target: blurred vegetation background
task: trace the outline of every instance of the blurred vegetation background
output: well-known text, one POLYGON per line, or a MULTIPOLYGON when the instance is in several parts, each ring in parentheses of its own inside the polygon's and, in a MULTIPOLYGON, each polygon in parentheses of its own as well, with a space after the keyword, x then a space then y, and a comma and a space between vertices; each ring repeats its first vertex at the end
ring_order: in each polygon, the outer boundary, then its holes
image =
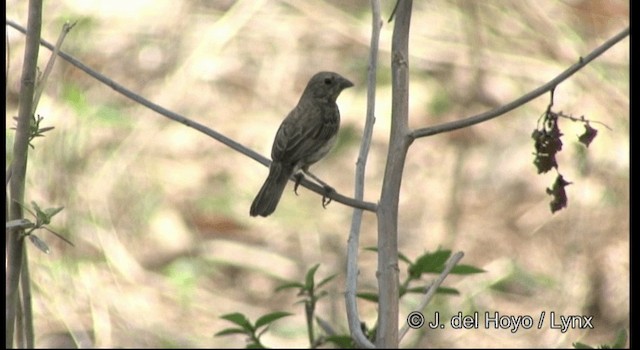
MULTIPOLYGON (((322 210, 320 196, 301 188, 297 197, 289 185, 275 214, 266 219, 248 217, 249 207, 268 171, 265 167, 180 124, 168 120, 128 100, 60 59, 37 111, 54 130, 35 142, 29 158, 26 198, 46 207, 65 206, 50 227, 76 243, 74 249, 46 232, 38 234, 53 248, 48 256, 28 245, 33 286, 37 347, 68 345, 70 334, 81 344, 105 347, 243 347, 242 336, 217 338, 212 334, 231 325, 218 316, 237 311, 255 318, 278 309, 297 314, 277 321, 263 339, 271 347, 308 347, 303 309, 292 292, 273 293, 284 280, 301 280, 306 270, 319 262, 318 278, 339 273, 318 313, 347 333, 343 296, 346 243, 352 210, 336 202, 322 210)), ((554 110, 605 123, 588 150, 576 141, 584 126, 561 119, 564 147, 558 158, 560 171, 571 184, 567 189, 569 207, 552 215, 546 190, 556 178, 553 172, 539 176, 534 166, 532 132, 550 100, 546 95, 496 120, 462 131, 417 140, 409 152, 400 201, 400 249, 411 258, 440 247, 466 252, 462 263, 479 266, 488 272, 471 277, 449 276, 444 285, 460 289, 462 295, 439 297, 425 310, 428 322, 437 310, 445 319, 459 312, 488 311, 508 315, 530 315, 537 321, 542 311, 566 315, 594 315, 594 329, 561 331, 547 327, 512 332, 497 329, 411 331, 401 345, 411 347, 569 347, 575 340, 594 345, 612 341, 617 331, 629 325, 629 42, 627 38, 556 89, 554 110)), ((343 194, 352 195, 356 159, 365 116, 370 14, 368 1, 244 0, 128 0, 94 1, 45 1, 42 38, 54 43, 65 21, 78 21, 64 43, 63 50, 130 89, 167 108, 206 125, 267 156, 279 122, 296 103, 309 77, 319 70, 335 70, 357 84, 339 97, 342 120, 339 145, 311 170, 343 194)), ((629 2, 616 0, 535 1, 415 1, 410 40, 410 126, 422 127, 477 114, 508 102, 548 81, 629 24, 629 2)), ((367 170, 365 200, 377 202, 383 175, 390 121, 390 46, 393 24, 387 22, 382 28, 375 131, 367 170)), ((6 162, 10 161, 24 42, 24 36, 8 27, 6 162)), ((375 252, 361 251, 359 289, 371 292, 377 289, 375 252)), ((365 213, 361 247, 376 246, 375 216, 365 213)), ((7 1, 7 18, 26 25, 26 1, 7 1)), ((375 304, 360 302, 361 319, 372 327, 376 319, 375 304)), ((414 296, 402 298, 401 317, 414 310, 421 298, 414 296)), ((389 18, 394 2, 383 1, 383 18, 389 18)), ((42 70, 50 53, 42 48, 39 59, 42 70)))

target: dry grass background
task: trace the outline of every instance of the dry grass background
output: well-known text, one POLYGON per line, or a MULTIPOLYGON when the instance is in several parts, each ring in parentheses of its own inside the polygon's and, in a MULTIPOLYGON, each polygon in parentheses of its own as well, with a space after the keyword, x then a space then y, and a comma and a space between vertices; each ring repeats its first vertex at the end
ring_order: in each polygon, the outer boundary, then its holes
MULTIPOLYGON (((102 347, 243 347, 243 337, 213 338, 214 333, 230 325, 218 316, 238 311, 255 318, 278 309, 297 314, 277 322, 263 340, 269 347, 308 346, 302 309, 292 292, 273 293, 282 280, 301 279, 306 269, 320 262, 319 276, 340 273, 318 313, 346 332, 343 296, 345 255, 351 210, 335 202, 323 211, 318 196, 302 188, 298 197, 288 188, 275 214, 267 219, 249 218, 249 205, 267 173, 266 168, 194 131, 140 107, 60 60, 37 112, 56 130, 36 141, 28 165, 27 198, 46 206, 65 206, 51 227, 72 240, 77 247, 70 248, 46 233, 40 235, 53 247, 50 256, 29 247, 38 346, 60 345, 70 331, 78 341, 102 347)), ((488 272, 472 277, 450 277, 444 284, 461 290, 461 296, 437 298, 425 313, 441 312, 444 316, 475 311, 538 317, 542 311, 568 315, 594 315, 594 329, 563 332, 547 327, 516 332, 491 329, 410 332, 403 347, 567 347, 577 340, 594 345, 610 341, 619 329, 629 327, 629 42, 627 38, 556 90, 555 109, 605 123, 613 130, 593 125, 601 131, 586 153, 575 141, 583 126, 562 120, 565 146, 559 158, 561 172, 574 184, 568 187, 569 208, 551 215, 545 190, 554 181, 555 174, 537 175, 533 163, 531 133, 549 101, 545 96, 503 117, 468 130, 418 140, 410 149, 402 188, 399 244, 403 253, 411 258, 440 247, 465 251, 463 262, 484 268, 488 272)), ((339 146, 313 171, 344 194, 352 194, 355 162, 364 121, 370 17, 367 1, 221 1, 121 0, 95 2, 63 0, 45 2, 42 37, 53 43, 65 21, 78 21, 62 48, 105 75, 165 107, 200 122, 268 156, 278 123, 295 103, 308 78, 318 70, 336 70, 357 84, 338 99, 343 118, 339 146)), ((415 1, 410 44, 411 86, 410 125, 419 127, 476 114, 512 100, 548 80, 629 24, 626 0, 510 1, 415 1)), ((380 188, 389 129, 390 97, 390 46, 392 23, 382 29, 376 126, 367 172, 365 199, 375 202, 380 188)), ((11 67, 8 72, 6 126, 11 127, 16 110, 24 37, 8 28, 11 67)), ((362 251, 359 284, 362 291, 375 291, 376 255, 362 251)), ((374 215, 365 214, 361 246, 376 245, 374 215)), ((26 0, 7 3, 7 18, 26 24, 26 0)), ((369 325, 375 324, 375 305, 360 302, 361 317, 369 325)), ((402 318, 420 302, 416 296, 403 299, 402 318)), ((383 16, 387 17, 394 3, 383 2, 383 16)), ((50 52, 42 50, 39 64, 43 68, 50 52)), ((7 129, 7 150, 11 149, 13 132, 7 129)))

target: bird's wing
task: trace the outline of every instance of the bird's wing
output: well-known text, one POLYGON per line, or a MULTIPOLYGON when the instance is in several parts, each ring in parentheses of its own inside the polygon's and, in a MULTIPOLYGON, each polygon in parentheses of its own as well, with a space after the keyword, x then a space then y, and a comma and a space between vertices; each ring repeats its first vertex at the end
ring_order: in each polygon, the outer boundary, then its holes
POLYGON ((329 105, 323 106, 311 103, 307 104, 302 103, 296 106, 285 119, 281 125, 276 135, 272 150, 272 159, 294 164, 303 159, 308 157, 313 154, 318 150, 337 133, 339 126, 339 114, 337 107, 329 105))

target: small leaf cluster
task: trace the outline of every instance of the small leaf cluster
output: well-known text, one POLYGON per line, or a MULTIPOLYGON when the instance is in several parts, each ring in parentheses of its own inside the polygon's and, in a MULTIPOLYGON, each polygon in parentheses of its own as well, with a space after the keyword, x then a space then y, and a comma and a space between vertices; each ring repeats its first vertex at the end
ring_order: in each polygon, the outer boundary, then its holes
MULTIPOLYGON (((432 252, 427 252, 420 256, 413 262, 403 254, 399 253, 399 260, 407 264, 407 276, 401 284, 399 288, 399 296, 400 298, 410 293, 419 294, 426 294, 433 284, 426 284, 423 279, 425 274, 434 274, 438 275, 444 271, 446 264, 452 254, 452 250, 439 250, 432 252)), ((485 272, 484 270, 470 265, 460 264, 453 267, 449 274, 467 275, 485 272)), ((378 303, 379 297, 377 293, 369 292, 362 292, 357 294, 358 298, 378 303)), ((434 293, 449 295, 460 295, 459 291, 454 288, 439 286, 434 293)), ((373 341, 377 330, 375 329, 368 330, 365 324, 363 326, 363 331, 369 339, 373 341)), ((370 246, 367 250, 377 252, 377 248, 370 246)))
POLYGON ((531 135, 534 140, 535 154, 534 164, 538 170, 538 174, 545 173, 558 166, 556 155, 562 148, 563 144, 561 138, 563 135, 558 126, 558 115, 552 111, 548 110, 543 117, 543 120, 540 127, 536 128, 531 135))
POLYGON ((35 217, 35 223, 25 219, 24 222, 24 226, 30 229, 24 233, 37 248, 46 254, 50 253, 50 249, 46 243, 33 233, 35 230, 44 229, 50 232, 65 242, 73 246, 73 243, 54 231, 45 226, 50 223, 52 218, 61 211, 62 211, 64 207, 47 208, 43 210, 36 202, 32 201, 31 203, 34 211, 29 210, 27 207, 21 205, 25 210, 35 217))
POLYGON ((276 288, 276 292, 291 289, 298 290, 297 294, 300 298, 297 303, 303 304, 305 312, 309 342, 311 348, 316 348, 326 343, 332 343, 342 348, 349 348, 353 347, 352 341, 350 335, 338 335, 328 323, 321 318, 315 315, 317 302, 329 293, 325 290, 319 290, 338 275, 336 274, 324 278, 318 282, 315 281, 315 274, 320 265, 316 264, 305 273, 304 283, 294 281, 290 281, 276 288), (316 336, 314 321, 324 330, 325 336, 316 336))
MULTIPOLYGON (((329 325, 328 323, 315 315, 316 304, 322 298, 328 295, 327 291, 320 289, 337 276, 335 274, 318 281, 315 280, 315 275, 320 265, 316 264, 307 271, 304 278, 304 282, 293 281, 289 281, 277 287, 276 292, 292 289, 298 290, 297 295, 301 298, 295 303, 304 305, 307 326, 310 344, 310 348, 316 348, 326 343, 332 343, 342 348, 347 347, 353 347, 349 334, 341 335, 337 335, 329 325), (319 337, 315 337, 314 319, 327 335, 319 337)), ((234 334, 244 334, 247 338, 247 348, 266 348, 260 341, 260 337, 268 330, 268 326, 273 322, 283 317, 291 315, 291 313, 281 311, 277 311, 263 316, 258 319, 255 324, 252 324, 247 317, 240 313, 232 313, 220 317, 235 324, 238 327, 227 328, 215 334, 215 336, 222 336, 234 334)))
MULTIPOLYGON (((44 133, 54 129, 54 127, 40 127, 40 123, 45 118, 39 115, 38 116, 32 115, 32 119, 30 120, 29 131, 29 145, 33 150, 35 146, 30 142, 37 137, 44 137, 44 133)), ((16 117, 12 118, 17 121, 19 119, 16 117)), ((11 129, 15 130, 17 128, 13 127, 11 129)))
POLYGON ((279 319, 291 315, 290 313, 278 311, 264 315, 257 319, 255 323, 251 323, 245 315, 240 313, 232 313, 221 316, 221 318, 233 323, 236 327, 227 328, 215 334, 215 336, 222 336, 234 334, 242 334, 247 336, 247 344, 246 348, 255 349, 261 349, 266 347, 261 343, 260 338, 267 330, 270 324, 279 319))
POLYGON ((303 303, 306 305, 314 305, 321 298, 327 295, 327 292, 318 290, 338 275, 335 274, 325 278, 319 282, 315 283, 315 274, 320 265, 321 264, 316 264, 306 272, 304 283, 302 283, 295 281, 290 281, 276 288, 276 292, 288 289, 298 289, 298 294, 296 295, 303 297, 297 302, 303 303))
MULTIPOLYGON (((330 343, 339 348, 355 348, 355 344, 348 332, 339 333, 327 322, 316 315, 316 306, 319 300, 328 295, 328 292, 321 289, 338 275, 331 275, 316 282, 316 273, 320 265, 316 264, 306 272, 303 282, 289 281, 277 287, 275 291, 282 291, 292 289, 297 290, 297 295, 300 299, 295 303, 304 305, 310 348, 324 347, 330 343), (322 329, 323 335, 317 337, 316 325, 322 329)), ((422 280, 425 274, 439 274, 443 272, 446 264, 452 254, 451 250, 438 250, 434 252, 428 252, 412 261, 403 254, 399 252, 399 259, 407 264, 407 277, 400 287, 400 297, 410 293, 426 293, 431 286, 426 286, 422 280)), ((244 334, 247 338, 247 348, 262 348, 266 347, 260 342, 260 336, 267 330, 270 323, 291 314, 286 312, 279 311, 260 317, 254 325, 241 313, 228 314, 220 317, 233 323, 237 326, 217 332, 215 336, 221 336, 235 334, 244 334)), ((457 265, 451 270, 452 274, 466 275, 485 272, 481 269, 470 265, 457 265)), ((376 334, 376 328, 370 329, 363 322, 361 325, 363 332, 370 340, 374 341, 376 334)), ((364 292, 356 294, 360 298, 378 303, 378 294, 364 292)), ((455 288, 439 287, 436 292, 443 294, 460 294, 455 288)), ((366 248, 368 250, 377 252, 377 248, 366 248)))
MULTIPOLYGON (((407 264, 407 276, 400 286, 400 297, 410 293, 425 294, 430 286, 424 287, 423 275, 428 274, 439 274, 443 272, 447 261, 451 258, 452 250, 438 250, 433 252, 426 252, 414 261, 412 261, 403 254, 399 252, 399 260, 407 264)), ((485 272, 484 270, 471 265, 460 264, 453 267, 450 274, 467 275, 485 272)), ((459 291, 455 288, 443 287, 438 287, 436 293, 441 294, 460 295, 459 291)), ((378 295, 375 293, 358 293, 358 297, 368 301, 378 302, 378 295)), ((368 250, 377 252, 377 248, 371 246, 368 250)))

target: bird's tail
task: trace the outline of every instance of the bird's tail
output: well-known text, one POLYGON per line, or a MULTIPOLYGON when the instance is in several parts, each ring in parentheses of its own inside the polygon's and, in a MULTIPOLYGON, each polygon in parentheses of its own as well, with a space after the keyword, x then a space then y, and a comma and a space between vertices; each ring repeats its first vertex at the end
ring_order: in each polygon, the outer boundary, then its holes
POLYGON ((291 176, 293 170, 279 162, 272 162, 269 170, 269 174, 262 187, 253 202, 250 209, 250 215, 255 216, 259 215, 265 217, 273 213, 277 206, 290 176, 291 176))

